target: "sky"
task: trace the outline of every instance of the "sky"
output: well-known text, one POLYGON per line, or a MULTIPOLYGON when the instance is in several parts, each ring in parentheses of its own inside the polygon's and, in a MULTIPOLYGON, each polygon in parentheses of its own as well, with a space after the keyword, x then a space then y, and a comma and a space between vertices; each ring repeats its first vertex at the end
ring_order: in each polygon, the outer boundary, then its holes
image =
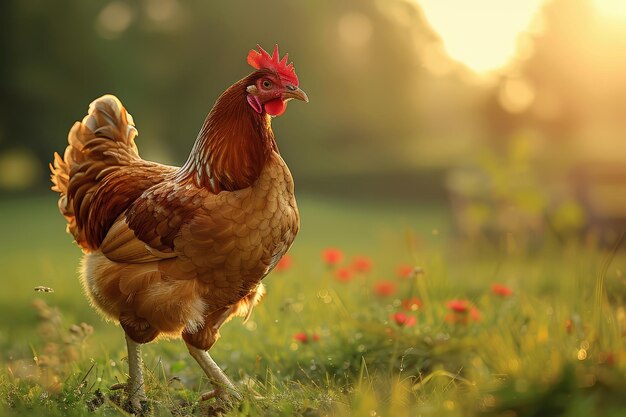
MULTIPOLYGON (((474 0, 470 1, 456 0, 415 0, 422 8, 431 26, 441 37, 446 53, 454 60, 463 64, 476 73, 481 74, 496 71, 506 66, 524 51, 523 34, 541 32, 541 7, 549 0, 474 0)), ((626 0, 590 0, 600 17, 626 24, 626 0)))

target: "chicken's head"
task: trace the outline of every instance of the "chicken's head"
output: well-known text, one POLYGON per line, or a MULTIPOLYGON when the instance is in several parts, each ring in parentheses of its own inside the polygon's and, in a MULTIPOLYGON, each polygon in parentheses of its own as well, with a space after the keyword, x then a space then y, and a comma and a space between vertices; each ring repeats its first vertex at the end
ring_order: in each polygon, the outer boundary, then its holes
POLYGON ((284 113, 289 100, 296 99, 308 102, 308 98, 305 92, 298 87, 299 82, 292 63, 287 64, 288 53, 280 60, 277 44, 271 56, 257 44, 259 51, 251 50, 248 55, 247 60, 250 65, 258 70, 248 78, 253 82, 246 87, 247 93, 247 100, 251 107, 259 114, 265 112, 272 116, 278 116, 284 113))

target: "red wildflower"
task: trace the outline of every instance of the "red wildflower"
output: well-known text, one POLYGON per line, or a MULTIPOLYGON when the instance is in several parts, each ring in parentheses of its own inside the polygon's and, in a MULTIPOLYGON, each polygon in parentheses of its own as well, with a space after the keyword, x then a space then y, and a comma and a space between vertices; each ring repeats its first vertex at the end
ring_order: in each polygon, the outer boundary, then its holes
POLYGON ((299 332, 293 335, 293 339, 294 339, 303 344, 309 343, 311 340, 316 342, 320 340, 320 336, 316 333, 312 333, 310 337, 308 336, 306 332, 299 332))
POLYGON ((469 315, 471 319, 472 320, 477 322, 481 320, 481 316, 480 311, 475 307, 473 306, 470 308, 469 315))
POLYGON ((402 308, 407 311, 415 311, 419 310, 422 306, 422 302, 419 298, 415 297, 410 297, 412 298, 404 299, 402 302, 402 308))
POLYGON ((600 357, 602 361, 603 362, 607 365, 611 367, 615 365, 616 361, 615 355, 611 352, 601 353, 600 357))
POLYGON ((352 263, 352 268, 357 272, 366 273, 370 271, 372 267, 372 262, 368 257, 362 256, 355 256, 352 263))
POLYGON ((467 300, 458 299, 456 300, 451 300, 446 303, 446 306, 451 310, 456 313, 467 313, 469 308, 469 304, 467 300))
POLYGON ((343 282, 347 282, 351 281, 354 275, 354 273, 351 269, 347 268, 343 267, 345 268, 340 268, 335 271, 335 278, 339 281, 343 282))
POLYGON ((325 263, 330 266, 336 265, 342 262, 343 258, 343 252, 336 248, 326 248, 322 253, 322 258, 325 263))
POLYGON ((388 281, 380 281, 374 285, 374 290, 378 296, 389 296, 394 294, 396 289, 396 287, 395 283, 388 281))
POLYGON ((572 320, 570 319, 566 319, 565 324, 565 328, 567 333, 570 334, 572 333, 574 328, 574 324, 572 320))
POLYGON ((293 263, 293 260, 291 256, 287 254, 285 254, 279 261, 276 265, 275 270, 279 272, 285 271, 291 267, 293 263))
POLYGON ((467 324, 469 320, 476 321, 480 321, 481 317, 480 311, 476 307, 471 305, 467 300, 451 300, 446 303, 447 306, 452 312, 446 315, 445 320, 449 322, 454 323, 467 324))
POLYGON ((502 284, 494 283, 491 288, 492 293, 493 293, 500 296, 505 297, 511 296, 513 293, 512 289, 502 284))
POLYGON ((304 332, 300 332, 293 335, 293 339, 294 339, 304 344, 304 343, 308 343, 308 335, 304 332))
POLYGON ((397 312, 391 316, 392 318, 398 326, 405 327, 410 327, 416 324, 416 319, 413 315, 408 315, 402 312, 397 312))
POLYGON ((396 274, 397 274, 399 278, 408 279, 406 278, 411 278, 414 273, 414 267, 407 265, 401 265, 396 268, 396 274))

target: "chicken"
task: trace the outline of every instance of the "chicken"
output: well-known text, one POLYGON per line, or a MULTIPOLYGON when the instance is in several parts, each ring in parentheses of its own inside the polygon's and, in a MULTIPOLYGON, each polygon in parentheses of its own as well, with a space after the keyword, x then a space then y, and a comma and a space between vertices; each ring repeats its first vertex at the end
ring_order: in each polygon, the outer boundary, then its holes
POLYGON ((137 132, 132 118, 116 97, 107 94, 91 103, 87 116, 71 128, 64 156, 55 153, 51 169, 52 189, 60 194, 58 205, 67 222, 67 229, 84 253, 81 269, 82 286, 92 305, 108 319, 119 323, 125 332, 128 350, 129 378, 126 388, 131 406, 137 411, 146 399, 139 346, 160 337, 182 337, 192 356, 199 364, 215 388, 200 398, 238 399, 238 391, 207 353, 218 338, 220 327, 234 316, 249 317, 253 307, 264 295, 263 279, 289 249, 299 229, 299 218, 290 171, 280 155, 271 126, 271 117, 283 114, 290 99, 309 101, 301 89, 292 63, 287 66, 287 54, 280 60, 277 44, 271 56, 260 47, 249 52, 247 61, 256 70, 231 86, 218 99, 206 118, 186 163, 179 168, 140 159, 135 142, 137 132))

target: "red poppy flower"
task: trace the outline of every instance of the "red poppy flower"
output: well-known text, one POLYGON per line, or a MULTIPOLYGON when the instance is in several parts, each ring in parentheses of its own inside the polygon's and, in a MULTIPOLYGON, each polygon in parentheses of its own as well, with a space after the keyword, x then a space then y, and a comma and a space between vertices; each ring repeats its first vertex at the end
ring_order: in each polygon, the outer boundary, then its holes
POLYGON ((413 315, 408 315, 402 312, 397 312, 391 316, 392 318, 398 326, 405 327, 410 327, 416 324, 416 319, 413 315))
POLYGON ((477 322, 480 321, 481 317, 481 313, 480 312, 476 307, 472 306, 470 309, 469 313, 470 319, 477 322))
POLYGON ((492 293, 493 293, 500 296, 505 297, 511 296, 513 293, 512 289, 502 284, 494 283, 491 288, 492 293))
POLYGON ((410 278, 413 276, 414 272, 414 267, 407 265, 401 265, 396 268, 396 273, 399 278, 405 279, 410 278))
POLYGON ((293 339, 294 339, 304 344, 304 343, 308 343, 308 335, 304 332, 300 332, 293 335, 293 339))
POLYGON ((469 304, 467 300, 458 299, 456 300, 451 300, 446 303, 446 306, 451 310, 456 313, 467 313, 469 308, 469 304))
POLYGON ((322 253, 322 258, 325 263, 330 266, 336 265, 342 262, 343 258, 343 252, 336 248, 326 248, 322 253))
POLYGON ((357 256, 353 259, 352 268, 357 272, 366 273, 370 271, 372 267, 372 262, 368 257, 362 256, 357 256))
POLYGON ((410 297, 412 298, 404 299, 402 302, 402 308, 407 311, 415 311, 419 310, 422 306, 422 302, 419 298, 415 297, 410 297))
POLYGON ((279 261, 276 265, 275 270, 279 272, 285 271, 291 267, 293 263, 293 260, 291 256, 287 254, 285 254, 279 261))
POLYGON ((606 365, 611 366, 611 367, 615 365, 616 361, 615 355, 611 352, 607 352, 605 353, 600 355, 601 358, 606 365))
POLYGON ((382 296, 389 296, 394 294, 396 290, 396 286, 395 283, 388 281, 380 281, 374 285, 374 290, 377 295, 382 296))
POLYGON ((298 332, 293 335, 293 339, 303 344, 309 343, 310 341, 314 341, 316 342, 320 340, 320 336, 316 333, 312 333, 310 337, 308 336, 306 332, 298 332))
POLYGON ((345 268, 340 268, 335 271, 335 276, 336 280, 343 282, 347 282, 351 281, 354 275, 354 273, 351 269, 347 268, 343 267, 345 268))
POLYGON ((446 303, 447 306, 452 312, 446 315, 445 320, 454 324, 458 323, 466 325, 470 320, 475 321, 480 321, 481 317, 480 311, 476 307, 472 305, 466 300, 451 300, 446 303))

